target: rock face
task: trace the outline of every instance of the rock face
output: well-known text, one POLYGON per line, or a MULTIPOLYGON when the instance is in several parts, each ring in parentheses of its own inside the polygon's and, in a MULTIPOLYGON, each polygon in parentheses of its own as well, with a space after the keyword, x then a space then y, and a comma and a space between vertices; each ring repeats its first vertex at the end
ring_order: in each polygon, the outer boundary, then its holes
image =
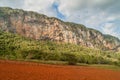
POLYGON ((67 22, 64 22, 56 18, 48 17, 44 15, 29 11, 24 11, 22 10, 9 8, 5 7, 1 7, 0 10, 0 30, 8 32, 16 33, 25 37, 31 38, 37 40, 49 40, 58 42, 62 42, 75 44, 89 47, 102 49, 103 50, 114 50, 118 51, 120 48, 120 41, 119 39, 109 35, 105 35, 96 30, 88 28, 87 29, 84 25, 67 22))

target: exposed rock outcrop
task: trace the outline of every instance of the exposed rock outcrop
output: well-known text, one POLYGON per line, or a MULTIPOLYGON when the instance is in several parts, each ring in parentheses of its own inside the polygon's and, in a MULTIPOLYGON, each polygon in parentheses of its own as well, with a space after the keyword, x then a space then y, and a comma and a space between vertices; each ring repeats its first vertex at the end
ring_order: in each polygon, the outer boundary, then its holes
POLYGON ((22 10, 9 8, 5 7, 1 7, 0 10, 0 30, 9 32, 16 33, 25 37, 26 37, 38 40, 49 40, 53 41, 69 43, 85 46, 94 48, 98 48, 104 50, 116 50, 116 51, 120 49, 120 41, 119 39, 112 36, 102 34, 102 33, 96 30, 88 28, 87 29, 84 25, 67 22, 64 22, 56 18, 50 17, 48 17, 44 15, 29 11, 24 11, 22 10))

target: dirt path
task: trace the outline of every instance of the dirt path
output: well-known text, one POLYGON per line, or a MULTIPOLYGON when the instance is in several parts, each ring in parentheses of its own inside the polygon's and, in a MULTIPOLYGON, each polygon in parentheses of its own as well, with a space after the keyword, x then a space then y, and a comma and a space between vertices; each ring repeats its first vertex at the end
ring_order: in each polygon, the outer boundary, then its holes
POLYGON ((68 66, 52 65, 42 64, 27 62, 22 62, 8 61, 0 60, 0 80, 120 80, 120 71, 115 71, 102 69, 98 69, 89 67, 75 66, 68 66))

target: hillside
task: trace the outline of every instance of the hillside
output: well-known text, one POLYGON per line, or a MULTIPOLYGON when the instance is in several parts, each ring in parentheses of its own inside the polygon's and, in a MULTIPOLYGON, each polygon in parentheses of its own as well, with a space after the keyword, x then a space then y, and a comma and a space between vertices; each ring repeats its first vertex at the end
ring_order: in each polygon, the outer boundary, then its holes
POLYGON ((98 31, 93 29, 88 28, 81 24, 77 24, 68 22, 64 22, 56 18, 50 17, 48 17, 42 14, 39 14, 35 12, 29 11, 25 11, 18 9, 14 9, 6 7, 0 7, 0 30, 2 31, 9 32, 20 35, 24 37, 36 40, 44 40, 56 42, 68 43, 75 44, 87 47, 90 47, 96 49, 107 50, 120 51, 120 40, 117 38, 109 35, 105 35, 98 31))
POLYGON ((100 49, 95 49, 81 46, 73 44, 63 43, 58 43, 50 41, 38 41, 33 39, 29 39, 16 34, 11 33, 7 32, 0 31, 0 59, 20 60, 42 60, 49 61, 47 60, 60 61, 66 61, 70 62, 69 64, 79 63, 94 64, 112 64, 119 65, 120 67, 120 53, 118 52, 104 51, 98 50, 100 49))

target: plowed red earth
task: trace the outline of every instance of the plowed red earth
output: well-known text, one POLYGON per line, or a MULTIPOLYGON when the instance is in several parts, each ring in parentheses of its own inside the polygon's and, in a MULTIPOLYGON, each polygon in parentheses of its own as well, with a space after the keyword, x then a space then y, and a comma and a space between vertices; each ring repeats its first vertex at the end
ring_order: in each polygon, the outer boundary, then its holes
POLYGON ((29 62, 12 61, 10 61, 0 60, 0 80, 120 80, 120 71, 111 70, 101 69, 94 68, 81 66, 69 66, 53 65, 41 64, 29 62))

